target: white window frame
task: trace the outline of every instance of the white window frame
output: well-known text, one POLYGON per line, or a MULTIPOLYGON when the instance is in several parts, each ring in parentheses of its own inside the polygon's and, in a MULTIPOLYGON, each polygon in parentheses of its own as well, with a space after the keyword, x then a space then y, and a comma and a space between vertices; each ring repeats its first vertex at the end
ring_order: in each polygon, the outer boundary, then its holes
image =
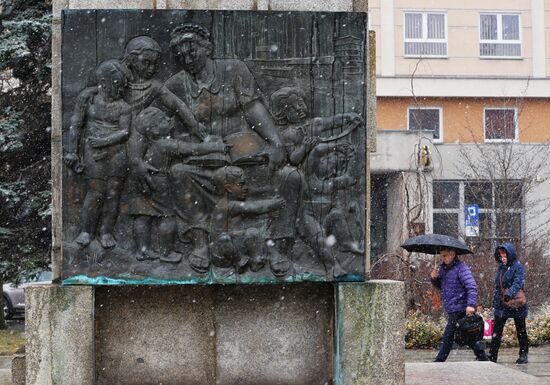
POLYGON ((408 10, 403 11, 403 54, 405 58, 448 58, 449 45, 448 42, 448 23, 447 12, 443 11, 430 11, 408 10), (416 54, 410 55, 405 54, 405 43, 445 43, 446 49, 446 55, 426 55, 416 54), (428 39, 428 14, 444 15, 445 39, 428 39), (406 38, 406 14, 422 14, 422 34, 423 38, 418 39, 406 38))
MULTIPOLYGON (((488 180, 465 180, 443 179, 434 179, 431 186, 432 202, 433 202, 434 187, 433 182, 453 182, 458 183, 459 193, 459 197, 458 208, 436 208, 432 207, 432 217, 431 228, 434 232, 433 221, 434 214, 458 214, 457 230, 460 238, 465 239, 465 215, 465 184, 469 182, 491 182, 488 180)), ((500 210, 494 207, 495 199, 494 185, 491 195, 492 195, 492 208, 479 208, 479 214, 489 215, 491 218, 492 227, 489 239, 495 240, 502 239, 502 237, 497 237, 496 232, 497 214, 500 210)), ((519 237, 522 242, 524 238, 526 231, 525 203, 523 200, 521 208, 511 208, 500 211, 500 213, 513 214, 520 214, 521 218, 520 231, 519 237)), ((510 180, 510 182, 518 181, 520 180, 510 180)))
POLYGON ((439 139, 433 138, 434 143, 443 143, 443 108, 440 106, 409 106, 407 109, 407 130, 411 132, 416 132, 420 133, 425 132, 432 132, 428 130, 411 130, 410 125, 410 110, 439 110, 439 139))
POLYGON ((484 143, 495 143, 514 142, 518 142, 519 120, 518 109, 513 107, 486 107, 483 111, 483 125, 484 143), (486 139, 486 110, 514 110, 514 139, 486 139))
POLYGON ((521 13, 509 12, 481 12, 479 15, 479 29, 479 44, 501 44, 520 44, 520 52, 519 56, 499 56, 483 55, 482 56, 480 52, 480 58, 485 59, 523 59, 522 29, 521 18, 521 13), (503 30, 502 25, 502 16, 518 16, 518 24, 519 36, 518 40, 506 40, 502 39, 503 30), (482 26, 481 20, 483 15, 493 15, 497 16, 497 39, 494 40, 482 39, 481 40, 482 26))

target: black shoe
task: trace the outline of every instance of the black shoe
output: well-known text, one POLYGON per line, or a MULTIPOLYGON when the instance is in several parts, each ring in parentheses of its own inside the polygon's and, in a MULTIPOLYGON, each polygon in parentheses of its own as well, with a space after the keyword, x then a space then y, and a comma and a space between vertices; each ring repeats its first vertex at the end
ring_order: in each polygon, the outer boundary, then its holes
POLYGON ((527 354, 523 354, 516 360, 516 364, 527 364, 528 362, 528 356, 527 354))
POLYGON ((491 355, 491 354, 488 356, 489 360, 490 361, 496 363, 497 361, 497 355, 491 355))
POLYGON ((440 359, 436 358, 436 360, 435 358, 433 362, 445 362, 445 360, 440 359))
POLYGON ((481 355, 483 356, 477 357, 476 356, 476 360, 479 361, 489 361, 489 357, 485 354, 481 355))

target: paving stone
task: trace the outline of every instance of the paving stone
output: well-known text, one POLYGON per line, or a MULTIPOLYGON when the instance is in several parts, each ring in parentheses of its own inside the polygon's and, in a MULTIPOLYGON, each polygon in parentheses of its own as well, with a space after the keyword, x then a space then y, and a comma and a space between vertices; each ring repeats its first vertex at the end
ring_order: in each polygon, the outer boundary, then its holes
POLYGON ((523 373, 517 370, 512 369, 490 362, 456 362, 434 363, 405 363, 406 377, 406 385, 446 385, 450 384, 473 385, 515 385, 519 384, 526 385, 538 385, 549 384, 548 380, 523 373))

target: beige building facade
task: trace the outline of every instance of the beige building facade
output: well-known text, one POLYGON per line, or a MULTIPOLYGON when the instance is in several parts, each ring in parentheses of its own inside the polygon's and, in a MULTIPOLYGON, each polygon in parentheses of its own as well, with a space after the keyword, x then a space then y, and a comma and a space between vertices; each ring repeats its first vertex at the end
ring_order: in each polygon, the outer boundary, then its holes
POLYGON ((550 200, 549 168, 550 119, 550 0, 525 0, 510 2, 491 0, 472 1, 426 0, 412 2, 403 0, 374 0, 369 3, 370 29, 376 32, 377 104, 377 150, 372 157, 372 253, 374 257, 387 252, 399 252, 399 246, 407 237, 424 232, 443 232, 463 238, 474 246, 484 242, 494 244, 509 241, 523 244, 541 242, 549 230, 550 213, 547 207, 550 200))

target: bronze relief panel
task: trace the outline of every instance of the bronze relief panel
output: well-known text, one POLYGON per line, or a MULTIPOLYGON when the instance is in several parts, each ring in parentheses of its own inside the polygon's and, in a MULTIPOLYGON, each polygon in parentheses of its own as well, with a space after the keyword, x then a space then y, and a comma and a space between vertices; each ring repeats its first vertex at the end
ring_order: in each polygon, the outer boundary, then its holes
POLYGON ((364 280, 365 245, 366 87, 367 22, 365 13, 349 13, 197 11, 157 11, 73 10, 63 13, 63 277, 65 283, 117 284, 136 283, 230 283, 364 280))

